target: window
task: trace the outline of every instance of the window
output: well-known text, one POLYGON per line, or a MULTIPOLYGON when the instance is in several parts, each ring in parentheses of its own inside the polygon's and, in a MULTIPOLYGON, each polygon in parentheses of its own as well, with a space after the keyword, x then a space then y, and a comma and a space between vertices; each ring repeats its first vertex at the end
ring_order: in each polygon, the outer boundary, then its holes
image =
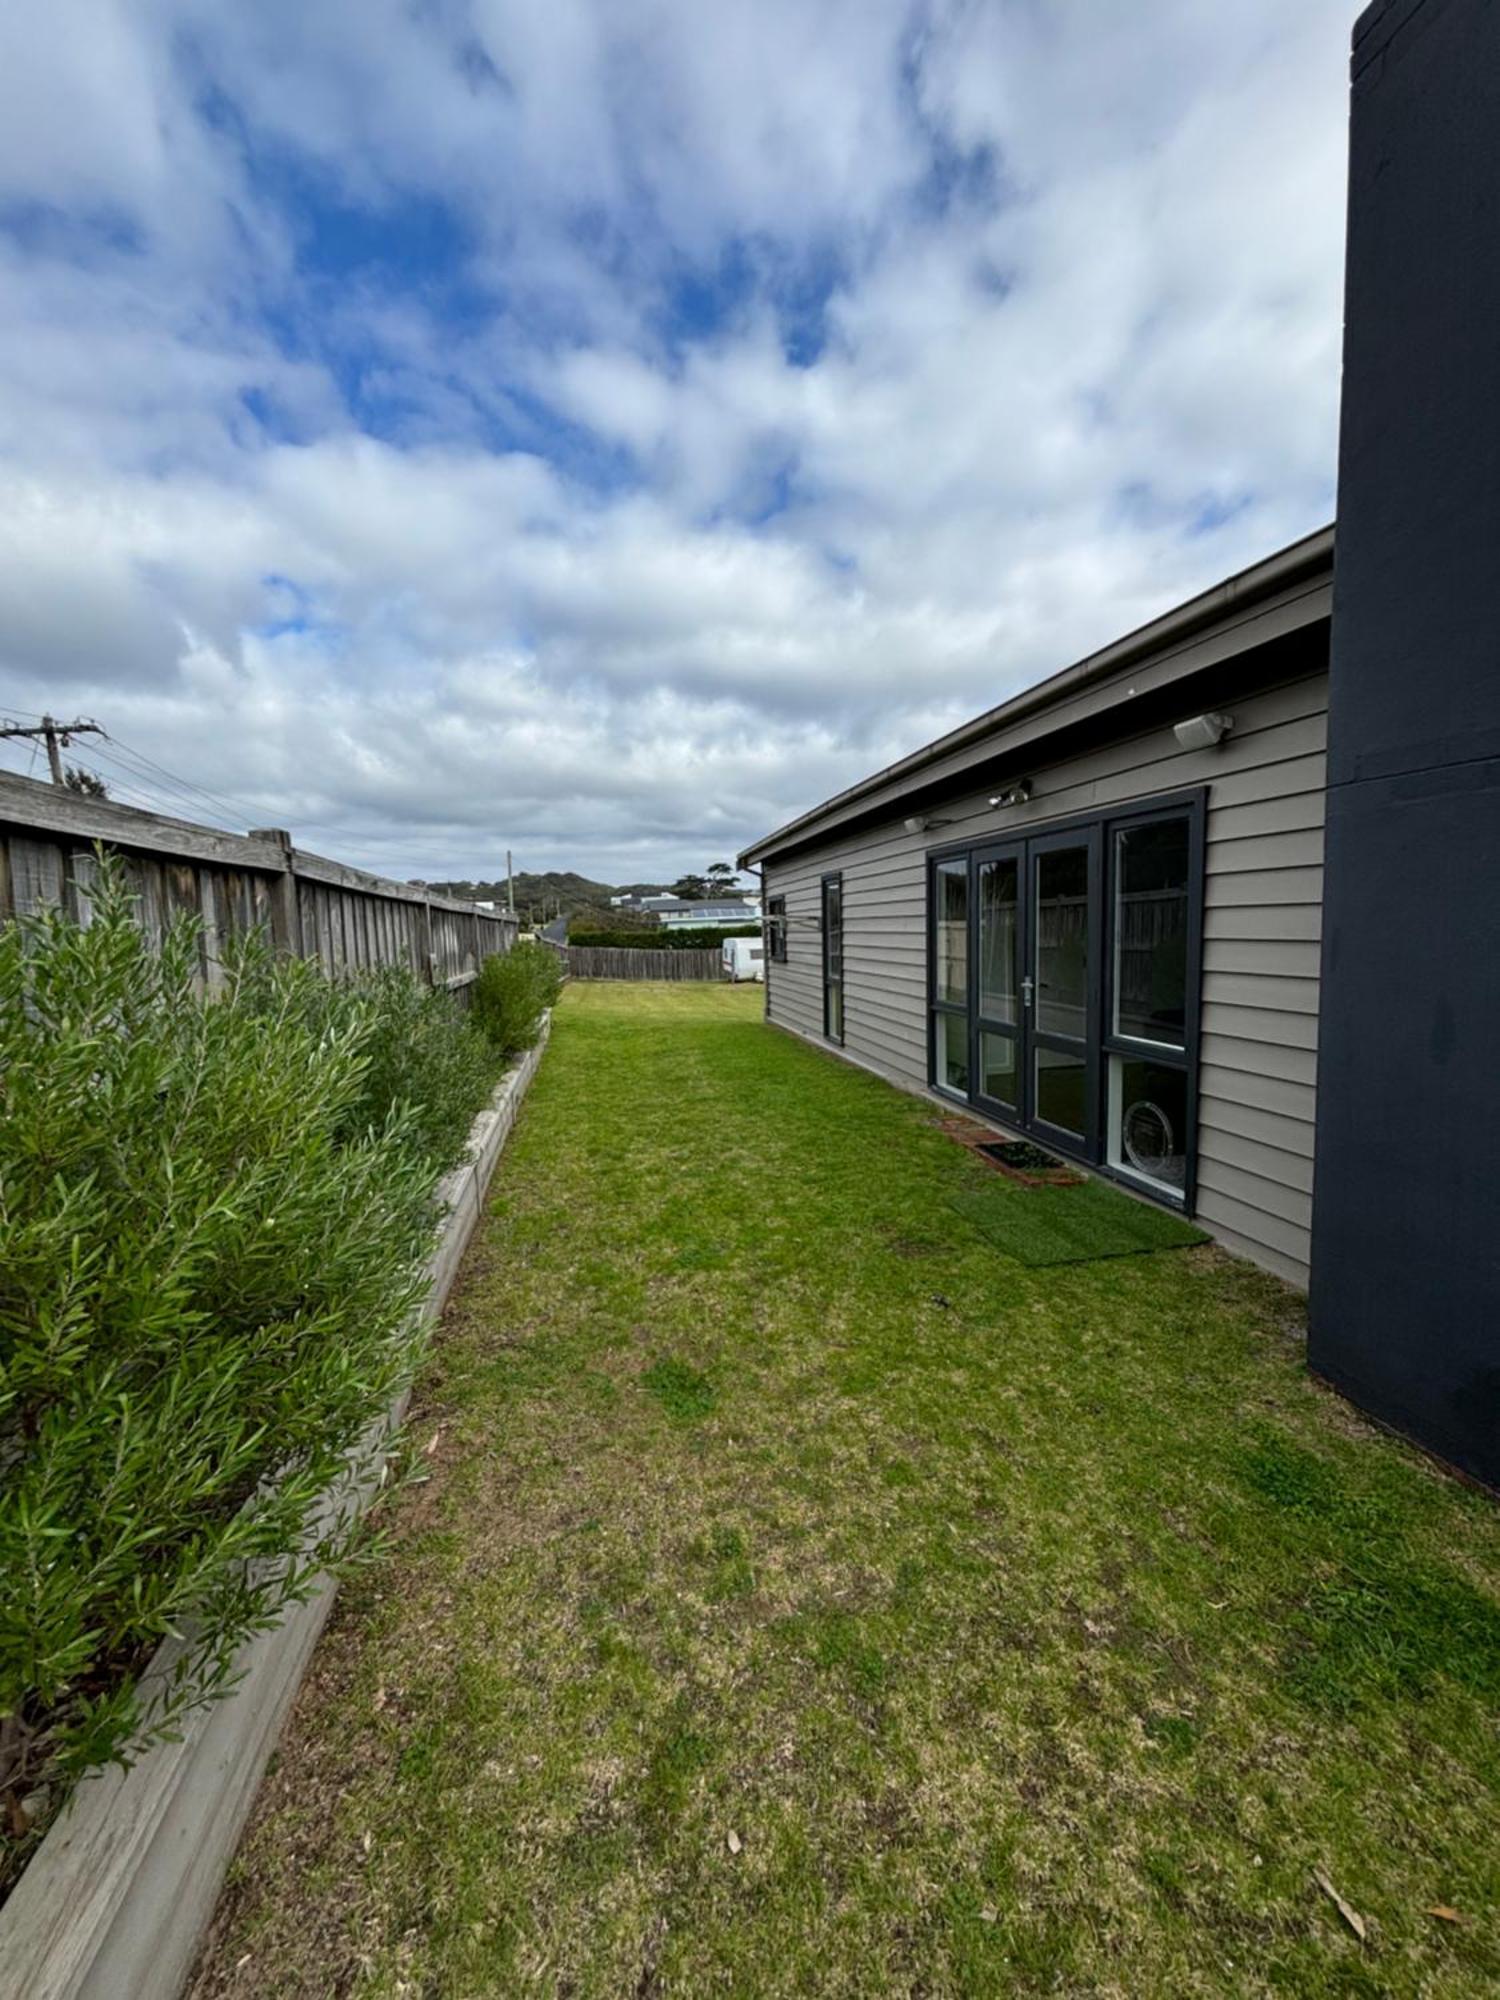
POLYGON ((936 927, 937 961, 936 996, 941 1003, 966 1004, 968 981, 968 866, 966 862, 942 862, 937 869, 937 910, 936 927))
POLYGON ((1168 1202, 1191 1207, 1194 1189, 1198 989, 1200 973, 1204 795, 1198 791, 988 837, 982 845, 932 856, 929 877, 929 1057, 931 1086, 1168 1202))
POLYGON ((773 896, 767 902, 766 937, 767 955, 772 962, 787 963, 787 931, 786 900, 784 896, 773 896))
POLYGON ((838 873, 823 877, 822 919, 824 970, 824 1033, 830 1039, 842 1044, 844 1037, 842 877, 838 873))
POLYGON ((1187 1074, 1185 1068, 1112 1054, 1110 1061, 1110 1164, 1172 1194, 1181 1195, 1187 1182, 1187 1074))
POLYGON ((967 1098, 970 1092, 968 995, 969 989, 969 864, 967 857, 936 863, 932 878, 932 986, 933 1081, 943 1089, 967 1098))
POLYGON ((1191 1075, 1188 1057, 1190 963, 1192 939, 1193 823, 1188 814, 1178 813, 1116 825, 1111 836, 1111 1028, 1108 1063, 1107 1162, 1122 1175, 1175 1199, 1186 1196, 1191 1153, 1191 1075))
POLYGON ((1188 920, 1189 830, 1187 818, 1174 818, 1116 830, 1114 862, 1114 1033, 1120 1037, 1143 1040, 1178 1049, 1185 1046, 1188 920))

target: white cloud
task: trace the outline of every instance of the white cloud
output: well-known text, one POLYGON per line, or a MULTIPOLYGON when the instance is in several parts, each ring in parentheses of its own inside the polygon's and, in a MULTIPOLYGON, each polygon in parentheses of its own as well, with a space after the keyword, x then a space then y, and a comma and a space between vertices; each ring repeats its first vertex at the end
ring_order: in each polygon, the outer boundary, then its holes
POLYGON ((704 861, 1325 518, 1331 506, 1339 328, 1347 10, 1322 0, 1273 0, 1240 17, 1168 0, 1120 16, 974 0, 944 4, 554 0, 369 0, 227 9, 208 0, 101 0, 67 13, 22 0, 0 30, 0 703, 94 708, 121 739, 333 852, 403 873, 477 870, 501 850, 623 878, 704 861))

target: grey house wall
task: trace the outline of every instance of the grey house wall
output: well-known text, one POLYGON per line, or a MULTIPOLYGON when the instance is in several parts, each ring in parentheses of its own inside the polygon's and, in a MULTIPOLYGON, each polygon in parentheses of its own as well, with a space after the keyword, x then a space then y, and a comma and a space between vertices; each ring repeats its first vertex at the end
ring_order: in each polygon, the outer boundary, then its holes
POLYGON ((1068 815, 1197 785, 1208 785, 1197 1218, 1223 1244, 1301 1285, 1307 1284, 1314 1134, 1328 679, 1321 671, 1228 703, 1236 718, 1232 735, 1215 751, 1184 753, 1166 725, 1118 740, 1085 756, 1028 768, 1035 794, 1027 807, 992 812, 987 787, 931 809, 944 823, 916 836, 905 832, 901 818, 764 863, 764 891, 787 899, 788 957, 767 967, 767 1013, 773 1022, 822 1044, 821 878, 834 869, 843 872, 845 1054, 904 1087, 927 1093, 926 857, 928 848, 982 834, 998 838, 1068 815))

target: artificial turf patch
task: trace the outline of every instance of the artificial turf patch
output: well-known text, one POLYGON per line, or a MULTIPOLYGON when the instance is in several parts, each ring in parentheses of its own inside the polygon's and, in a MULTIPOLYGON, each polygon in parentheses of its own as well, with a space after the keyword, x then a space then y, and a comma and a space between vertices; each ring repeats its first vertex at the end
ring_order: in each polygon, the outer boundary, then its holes
POLYGON ((1019 1188, 996 1179, 954 1191, 948 1204, 1003 1255, 1029 1267, 1064 1265, 1187 1247, 1207 1241, 1205 1233, 1172 1213, 1130 1198, 1093 1180, 1075 1186, 1019 1188))

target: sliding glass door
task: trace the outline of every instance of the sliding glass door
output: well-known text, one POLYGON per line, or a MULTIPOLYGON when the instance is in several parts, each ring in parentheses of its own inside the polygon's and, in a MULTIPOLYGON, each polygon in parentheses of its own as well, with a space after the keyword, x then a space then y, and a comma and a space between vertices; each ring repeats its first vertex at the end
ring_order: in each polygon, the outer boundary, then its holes
POLYGON ((930 881, 930 965, 931 1081, 938 1090, 1170 1200, 1190 1199, 1202 857, 1202 803, 1194 794, 934 857, 930 881))

